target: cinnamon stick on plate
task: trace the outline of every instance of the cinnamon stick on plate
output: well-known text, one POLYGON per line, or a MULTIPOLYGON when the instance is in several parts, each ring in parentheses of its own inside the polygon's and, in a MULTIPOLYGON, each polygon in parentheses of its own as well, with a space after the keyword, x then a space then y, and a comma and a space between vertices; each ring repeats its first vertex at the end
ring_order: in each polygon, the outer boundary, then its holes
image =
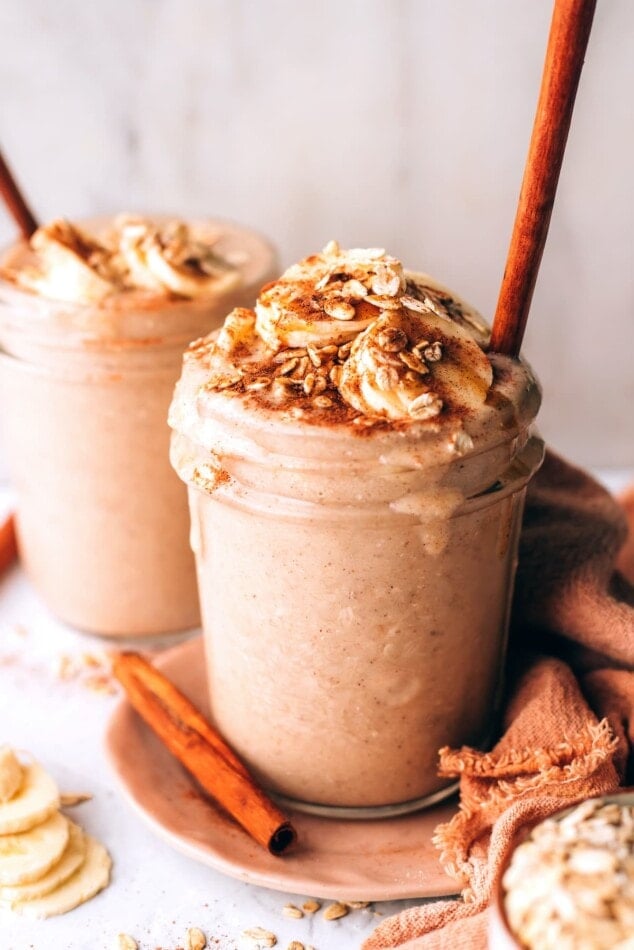
POLYGON ((0 522, 0 576, 16 559, 18 554, 14 520, 13 515, 9 515, 3 522, 0 522))
POLYGON ((243 764, 222 738, 189 700, 161 673, 139 654, 132 652, 115 654, 113 661, 113 673, 125 689, 130 703, 171 752, 193 776, 207 793, 233 817, 254 839, 275 855, 280 855, 296 838, 296 833, 290 822, 257 785, 243 764))

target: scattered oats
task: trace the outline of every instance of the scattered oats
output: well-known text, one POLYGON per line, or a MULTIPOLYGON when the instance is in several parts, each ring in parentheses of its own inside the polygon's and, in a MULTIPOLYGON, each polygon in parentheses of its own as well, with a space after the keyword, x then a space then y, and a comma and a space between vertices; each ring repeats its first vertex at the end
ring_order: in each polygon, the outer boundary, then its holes
POLYGON ((246 389, 250 391, 259 391, 269 387, 270 383, 270 379, 264 376, 260 376, 255 378, 250 382, 246 385, 246 389))
POLYGON ((307 899, 302 905, 302 909, 309 914, 313 914, 317 912, 322 906, 320 902, 314 899, 307 899))
POLYGON ((428 312, 430 308, 418 299, 410 295, 401 295, 400 300, 401 304, 410 310, 421 313, 428 312))
POLYGON ((93 654, 89 653, 84 653, 81 655, 81 659, 84 666, 90 668, 99 668, 104 665, 102 660, 101 660, 93 654))
POLYGON ((288 945, 287 950, 306 950, 304 944, 296 940, 292 940, 288 945))
POLYGON ((76 806, 88 801, 92 800, 93 796, 91 793, 62 793, 60 796, 60 806, 63 808, 76 806))
POLYGON ((296 369, 299 364, 299 359, 296 357, 289 359, 281 365, 278 371, 280 376, 285 376, 289 375, 296 369))
POLYGON ((304 914, 302 910, 292 903, 288 903, 283 907, 282 912, 284 916, 290 918, 295 919, 299 919, 303 918, 304 914))
POLYGON ((403 364, 420 375, 425 375, 429 373, 429 369, 424 361, 417 353, 408 351, 401 351, 398 355, 403 364))
POLYGON ((275 387, 285 390, 291 389, 295 387, 303 385, 303 380, 300 380, 286 376, 279 376, 274 378, 273 382, 275 387))
POLYGON ((278 353, 273 357, 273 361, 278 364, 280 363, 284 363, 293 358, 301 358, 307 355, 307 348, 291 348, 289 349, 285 349, 278 353))
POLYGON ((408 339, 406 333, 401 329, 397 327, 386 327, 379 332, 377 336, 377 341, 382 350, 393 353, 398 353, 403 350, 408 346, 408 339))
POLYGON ((329 344, 319 348, 319 352, 320 356, 328 358, 334 357, 338 353, 339 347, 334 344, 329 344))
POLYGON ((403 363, 400 357, 400 353, 391 353, 384 350, 377 346, 371 346, 370 348, 371 354, 377 364, 389 365, 402 370, 403 363))
POLYGON ((339 388, 341 380, 342 372, 343 371, 341 365, 333 365, 329 372, 329 378, 332 384, 337 388, 339 388))
POLYGON ((116 944, 117 950, 138 950, 138 944, 136 940, 130 936, 126 934, 120 933, 117 938, 117 942, 116 944))
POLYGON ((333 404, 331 397, 320 395, 313 399, 313 405, 320 409, 323 408, 323 409, 331 407, 333 404))
POLYGON ((317 375, 315 379, 313 390, 313 395, 318 396, 322 394, 326 390, 327 386, 327 380, 325 376, 321 375, 317 375))
POLYGON ((391 366, 380 366, 376 372, 376 382, 379 389, 385 392, 389 391, 396 387, 398 383, 398 372, 391 366))
POLYGON ((260 927, 254 927, 243 931, 242 936, 259 948, 267 948, 275 946, 277 943, 277 938, 275 934, 260 927))
POLYGON ((323 914, 323 919, 330 921, 338 919, 348 915, 349 911, 348 907, 344 904, 340 902, 335 902, 326 908, 323 914))
POLYGON ((83 681, 84 686, 94 692, 106 695, 117 695, 117 689, 110 677, 102 674, 85 678, 83 681))
POLYGON ((425 295, 423 299, 423 303, 426 309, 431 311, 438 316, 444 319, 450 319, 448 312, 437 300, 427 295, 425 295))
POLYGON ((365 285, 359 279, 350 279, 344 283, 341 289, 343 294, 353 299, 361 299, 367 296, 368 291, 365 285))
POLYGON ((339 360, 343 362, 347 359, 350 354, 351 349, 354 341, 350 341, 342 345, 337 348, 337 356, 339 360))
POLYGON ((398 298, 385 295, 376 295, 372 294, 367 296, 365 300, 375 306, 383 310, 397 310, 401 309, 401 304, 398 298))
POLYGON ((385 249, 383 248, 373 247, 375 248, 352 248, 347 251, 347 256, 352 259, 361 261, 368 260, 368 261, 377 259, 385 256, 385 249))
POLYGON ((207 940, 205 934, 198 928, 194 927, 188 929, 185 938, 183 950, 203 950, 207 945, 207 940))
POLYGON ((324 289, 328 284, 330 280, 332 272, 328 272, 322 276, 315 284, 315 290, 320 291, 324 289))
POLYGON ((346 901, 345 904, 351 909, 355 910, 368 908, 371 902, 367 901, 346 901))
POLYGON ((432 363, 441 361, 443 354, 443 349, 441 343, 436 341, 422 348, 422 354, 425 360, 432 363))
POLYGON ((321 366, 322 362, 322 358, 320 354, 314 346, 308 344, 307 349, 307 354, 313 366, 317 367, 321 366))
POLYGON ((221 373, 217 373, 211 375, 204 388, 208 390, 223 390, 228 388, 240 381, 242 377, 242 373, 231 374, 221 373))
POLYGON ((308 356, 303 357, 299 358, 298 364, 293 372, 293 376, 298 379, 303 379, 306 374, 309 367, 310 363, 308 356))
POLYGON ((316 378, 314 373, 308 373, 304 379, 303 384, 303 388, 306 395, 309 396, 312 394, 315 384, 316 378))
POLYGON ((346 321, 354 319, 356 312, 354 306, 347 302, 335 299, 330 299, 323 302, 323 309, 327 315, 334 319, 346 321))
POLYGON ((470 435, 463 431, 459 431, 453 435, 450 441, 450 447, 456 455, 463 455, 472 450, 474 446, 473 440, 470 435))
POLYGON ((409 414, 415 419, 422 420, 433 418, 439 415, 443 407, 443 402, 435 393, 429 392, 425 392, 416 398, 409 404, 408 409, 409 414))
POLYGON ((76 660, 68 654, 62 654, 56 658, 55 665, 58 678, 65 681, 75 678, 78 673, 78 666, 76 660))
POLYGON ((323 249, 322 253, 326 256, 338 256, 340 253, 340 247, 339 243, 335 240, 330 240, 323 249))
POLYGON ((400 289, 400 275, 391 268, 379 265, 376 270, 371 282, 371 287, 373 294, 382 296, 395 297, 398 293, 400 289))

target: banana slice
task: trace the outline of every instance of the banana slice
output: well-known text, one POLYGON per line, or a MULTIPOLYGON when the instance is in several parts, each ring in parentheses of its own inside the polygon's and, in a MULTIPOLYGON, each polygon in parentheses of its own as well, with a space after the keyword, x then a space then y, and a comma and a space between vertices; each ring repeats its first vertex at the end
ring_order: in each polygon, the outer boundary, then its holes
POLYGON ((41 823, 58 809, 60 804, 59 793, 56 783, 40 765, 34 763, 23 768, 22 783, 18 793, 0 806, 0 836, 26 831, 41 823))
POLYGON ((46 874, 60 859, 67 846, 69 838, 69 821, 58 812, 30 830, 19 834, 0 835, 0 885, 13 886, 32 882, 46 874))
POLYGON ((69 838, 67 846, 60 859, 55 865, 41 877, 32 882, 19 885, 8 886, 0 886, 0 902, 11 906, 16 902, 31 900, 45 896, 57 888, 73 875, 84 862, 86 855, 86 841, 84 833, 80 827, 74 823, 69 821, 69 838))
POLYGON ((110 877, 111 860, 105 848, 91 836, 86 835, 86 856, 84 862, 74 874, 54 890, 44 896, 26 901, 17 901, 12 904, 12 909, 25 916, 35 919, 43 919, 68 912, 91 898, 108 885, 110 877))
POLYGON ((18 275, 19 283, 42 296, 53 299, 70 302, 99 302, 114 291, 113 282, 99 275, 98 266, 107 267, 108 253, 106 248, 76 226, 60 219, 38 229, 31 238, 31 247, 36 254, 37 268, 23 268, 18 275))
POLYGON ((0 747, 0 806, 14 797, 22 785, 23 779, 23 769, 13 750, 8 746, 4 745, 0 747))
POLYGON ((214 254, 211 248, 199 242, 193 242, 183 226, 179 235, 175 230, 152 228, 148 222, 133 222, 123 225, 120 236, 120 254, 128 270, 128 282, 133 286, 162 292, 166 290, 183 297, 190 298, 219 293, 236 285, 240 279, 240 272, 214 254))
POLYGON ((305 285, 296 286, 282 279, 262 292, 256 304, 256 329, 261 338, 274 350, 284 347, 303 347, 309 344, 318 345, 340 345, 353 339, 369 325, 376 316, 376 309, 361 300, 351 303, 347 301, 331 305, 326 302, 329 312, 321 306, 321 302, 316 295, 311 303, 307 298, 305 285))
POLYGON ((366 414, 383 416, 394 420, 410 418, 418 421, 433 420, 444 410, 475 411, 484 403, 493 379, 492 367, 486 355, 468 330, 448 318, 437 315, 413 298, 403 297, 399 309, 386 311, 357 337, 343 366, 339 388, 344 399, 357 410, 366 414))

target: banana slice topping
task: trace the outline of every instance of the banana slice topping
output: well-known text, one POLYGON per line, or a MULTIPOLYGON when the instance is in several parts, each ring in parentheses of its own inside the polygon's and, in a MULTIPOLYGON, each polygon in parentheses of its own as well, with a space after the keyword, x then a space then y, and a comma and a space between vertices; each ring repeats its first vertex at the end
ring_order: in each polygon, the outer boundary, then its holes
POLYGON ((245 393, 260 403, 323 422, 329 418, 363 423, 387 420, 426 423, 431 432, 445 419, 451 420, 452 432, 446 443, 460 455, 469 450, 469 437, 463 430, 464 420, 481 409, 493 383, 493 367, 486 353, 489 331, 479 314, 427 275, 405 271, 400 261, 377 248, 343 250, 332 241, 322 251, 288 268, 278 281, 263 287, 254 311, 240 308, 229 314, 220 332, 192 345, 185 361, 204 360, 208 375, 202 393, 221 391, 228 396, 245 393))

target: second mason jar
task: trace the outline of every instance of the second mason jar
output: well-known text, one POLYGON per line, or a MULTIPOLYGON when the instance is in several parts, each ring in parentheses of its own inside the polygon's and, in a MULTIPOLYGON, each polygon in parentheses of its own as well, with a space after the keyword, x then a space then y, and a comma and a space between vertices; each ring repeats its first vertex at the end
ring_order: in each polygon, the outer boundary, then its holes
MULTIPOLYGON (((9 279, 0 281, 0 393, 2 440, 16 497, 17 528, 22 562, 35 585, 55 615, 81 629, 105 635, 155 635, 190 629, 200 621, 194 565, 190 548, 186 493, 168 463, 167 410, 186 344, 218 325, 229 307, 252 302, 261 284, 272 276, 276 258, 269 244, 251 231, 223 222, 197 222, 199 233, 221 234, 219 248, 236 261, 240 274, 235 286, 214 296, 189 299, 171 293, 125 292, 94 303, 62 302, 22 288, 9 279)), ((18 245, 4 260, 19 260, 23 251, 18 245)), ((102 230, 109 222, 99 221, 93 225, 102 230)))
POLYGON ((171 410, 173 464, 187 483, 201 599, 212 718, 222 733, 270 792, 307 811, 356 817, 408 812, 443 797, 449 784, 437 775, 438 750, 442 745, 484 744, 491 735, 499 699, 512 588, 525 488, 542 459, 543 444, 531 427, 539 402, 539 388, 524 363, 507 366, 499 418, 478 443, 478 450, 439 465, 434 436, 382 429, 364 434, 342 425, 313 425, 204 390, 205 359, 194 351, 187 359, 171 410))

